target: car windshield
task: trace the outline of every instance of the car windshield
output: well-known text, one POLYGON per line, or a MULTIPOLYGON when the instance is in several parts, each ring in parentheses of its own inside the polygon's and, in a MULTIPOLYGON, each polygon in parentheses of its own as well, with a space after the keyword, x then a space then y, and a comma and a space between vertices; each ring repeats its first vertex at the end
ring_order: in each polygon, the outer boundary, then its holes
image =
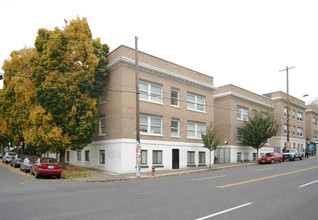
POLYGON ((266 157, 270 157, 274 155, 273 153, 267 153, 263 156, 266 157))
POLYGON ((40 161, 40 163, 58 163, 58 161, 56 159, 52 158, 41 158, 40 161))

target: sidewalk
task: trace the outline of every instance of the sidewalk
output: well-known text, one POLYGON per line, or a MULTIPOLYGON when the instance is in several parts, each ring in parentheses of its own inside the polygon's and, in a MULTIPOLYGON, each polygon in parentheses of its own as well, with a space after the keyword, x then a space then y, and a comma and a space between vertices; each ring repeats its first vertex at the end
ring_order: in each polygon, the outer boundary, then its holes
POLYGON ((115 182, 131 180, 146 179, 163 177, 181 175, 185 175, 193 173, 206 172, 215 170, 219 170, 239 167, 256 165, 256 162, 245 162, 247 163, 241 162, 243 163, 221 164, 214 164, 211 169, 208 167, 192 167, 180 169, 168 170, 161 170, 160 168, 156 168, 154 176, 152 176, 152 172, 141 172, 141 177, 136 177, 136 173, 121 174, 117 174, 109 172, 97 171, 91 170, 93 171, 87 172, 91 175, 89 177, 75 178, 70 178, 71 181, 82 182, 115 182))

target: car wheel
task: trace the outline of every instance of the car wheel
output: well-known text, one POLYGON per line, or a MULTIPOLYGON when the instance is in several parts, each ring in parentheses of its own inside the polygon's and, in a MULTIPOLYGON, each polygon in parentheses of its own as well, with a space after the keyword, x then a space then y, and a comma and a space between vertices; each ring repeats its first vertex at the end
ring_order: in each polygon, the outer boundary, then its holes
POLYGON ((274 158, 271 162, 271 164, 274 164, 275 162, 274 158))
POLYGON ((36 170, 34 174, 35 176, 35 178, 39 178, 38 171, 36 170))
POLYGON ((32 173, 32 169, 30 169, 30 175, 34 174, 32 173))
POLYGON ((55 177, 57 177, 57 179, 59 179, 61 178, 61 175, 59 175, 55 177))
POLYGON ((280 158, 279 163, 282 163, 283 160, 281 159, 280 158))
POLYGON ((301 161, 303 158, 303 156, 301 156, 300 159, 301 161))

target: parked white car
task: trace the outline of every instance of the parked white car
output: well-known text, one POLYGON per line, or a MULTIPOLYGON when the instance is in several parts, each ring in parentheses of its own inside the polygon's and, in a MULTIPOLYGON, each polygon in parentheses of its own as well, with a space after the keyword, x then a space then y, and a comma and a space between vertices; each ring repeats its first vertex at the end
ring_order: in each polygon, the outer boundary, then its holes
POLYGON ((8 163, 6 164, 11 163, 12 157, 13 156, 17 155, 16 154, 15 152, 7 152, 7 154, 6 152, 4 156, 3 154, 2 161, 4 163, 8 163))

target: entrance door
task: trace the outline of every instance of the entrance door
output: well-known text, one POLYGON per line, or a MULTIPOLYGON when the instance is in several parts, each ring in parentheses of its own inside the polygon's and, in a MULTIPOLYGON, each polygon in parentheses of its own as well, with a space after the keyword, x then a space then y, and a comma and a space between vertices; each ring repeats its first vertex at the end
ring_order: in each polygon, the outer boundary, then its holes
POLYGON ((172 149, 172 169, 179 169, 179 149, 172 149))

